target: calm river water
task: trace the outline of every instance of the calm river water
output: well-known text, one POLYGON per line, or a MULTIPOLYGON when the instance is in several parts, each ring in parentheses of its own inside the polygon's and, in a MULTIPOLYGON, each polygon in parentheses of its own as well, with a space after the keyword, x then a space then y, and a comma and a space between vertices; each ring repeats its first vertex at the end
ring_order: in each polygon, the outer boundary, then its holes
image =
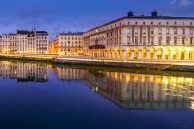
POLYGON ((194 129, 194 78, 186 77, 171 76, 155 75, 125 72, 121 72, 114 70, 105 70, 91 67, 67 66, 55 66, 37 63, 28 63, 4 61, 0 61, 0 128, 3 129, 194 129))

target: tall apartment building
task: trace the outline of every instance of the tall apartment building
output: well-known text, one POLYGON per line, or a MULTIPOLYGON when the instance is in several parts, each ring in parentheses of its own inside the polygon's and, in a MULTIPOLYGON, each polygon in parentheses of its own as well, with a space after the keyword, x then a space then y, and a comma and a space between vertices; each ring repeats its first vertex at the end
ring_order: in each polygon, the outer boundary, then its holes
POLYGON ((83 37, 82 39, 83 33, 62 33, 56 36, 56 41, 58 45, 58 53, 59 55, 72 56, 82 55, 83 53, 83 37))
POLYGON ((148 60, 194 60, 194 18, 188 17, 178 17, 162 16, 158 16, 158 13, 155 11, 152 12, 151 16, 145 16, 143 15, 139 16, 135 16, 131 10, 128 14, 128 16, 120 18, 98 27, 92 29, 87 32, 83 34, 84 42, 84 51, 85 55, 100 58, 110 59, 127 60, 141 59, 148 60))
POLYGON ((2 39, 0 43, 1 44, 0 47, 1 47, 0 50, 2 50, 1 52, 5 54, 47 54, 48 50, 48 33, 44 31, 36 31, 35 27, 32 31, 21 30, 17 30, 17 33, 13 34, 3 34, 1 39, 2 39))

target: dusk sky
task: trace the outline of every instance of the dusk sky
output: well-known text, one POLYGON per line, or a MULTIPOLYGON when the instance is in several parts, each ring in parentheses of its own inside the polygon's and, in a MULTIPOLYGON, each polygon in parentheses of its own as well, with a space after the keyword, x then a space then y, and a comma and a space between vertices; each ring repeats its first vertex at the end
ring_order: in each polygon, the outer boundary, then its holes
POLYGON ((80 31, 86 31, 91 28, 96 26, 121 17, 126 16, 128 11, 130 10, 134 11, 135 15, 142 15, 140 14, 150 15, 151 10, 156 9, 159 13, 159 15, 182 16, 189 16, 194 17, 194 0, 9 0, 1 1, 0 10, 0 33, 7 33, 14 32, 18 29, 31 29, 34 25, 39 30, 44 30, 48 31, 51 38, 52 39, 57 33, 62 32, 73 31, 71 32, 80 31))

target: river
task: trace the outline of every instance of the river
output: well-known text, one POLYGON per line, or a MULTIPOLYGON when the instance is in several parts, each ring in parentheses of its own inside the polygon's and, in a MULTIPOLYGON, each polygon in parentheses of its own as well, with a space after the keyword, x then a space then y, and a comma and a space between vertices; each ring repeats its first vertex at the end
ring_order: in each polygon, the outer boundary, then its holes
POLYGON ((20 129, 87 129, 164 129, 194 129, 194 78, 186 76, 167 75, 149 73, 133 72, 108 68, 99 68, 87 66, 54 65, 44 63, 34 62, 0 61, 0 129, 11 129, 15 128, 20 129))

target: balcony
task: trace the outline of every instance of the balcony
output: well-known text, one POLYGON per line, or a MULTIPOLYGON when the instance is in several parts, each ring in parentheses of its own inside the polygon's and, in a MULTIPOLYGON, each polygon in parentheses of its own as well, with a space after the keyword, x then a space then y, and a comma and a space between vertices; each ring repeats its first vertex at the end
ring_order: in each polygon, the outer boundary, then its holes
POLYGON ((107 48, 103 45, 91 45, 90 44, 89 49, 104 49, 107 48))

